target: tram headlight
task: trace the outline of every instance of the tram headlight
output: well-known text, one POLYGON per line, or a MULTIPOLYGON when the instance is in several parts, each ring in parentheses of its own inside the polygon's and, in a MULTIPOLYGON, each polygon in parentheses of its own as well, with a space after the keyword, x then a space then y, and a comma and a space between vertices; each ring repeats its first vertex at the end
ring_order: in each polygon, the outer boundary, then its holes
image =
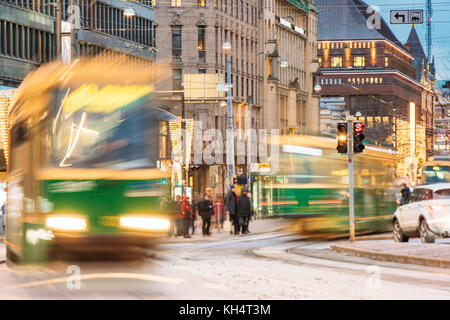
POLYGON ((120 227, 127 228, 139 230, 148 230, 161 231, 168 230, 170 226, 170 221, 165 218, 160 218, 144 216, 121 216, 119 222, 120 220, 120 227))
POLYGON ((63 215, 54 215, 47 217, 46 222, 46 226, 50 229, 60 230, 67 231, 81 231, 86 230, 87 226, 86 218, 80 217, 71 216, 63 215))

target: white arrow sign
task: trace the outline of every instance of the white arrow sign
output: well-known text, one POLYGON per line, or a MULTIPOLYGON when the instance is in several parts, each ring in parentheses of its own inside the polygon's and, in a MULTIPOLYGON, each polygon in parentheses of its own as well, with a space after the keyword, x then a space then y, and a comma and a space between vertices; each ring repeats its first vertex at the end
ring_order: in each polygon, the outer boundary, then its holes
POLYGON ((391 10, 390 13, 390 23, 393 24, 422 24, 423 22, 423 10, 391 10))

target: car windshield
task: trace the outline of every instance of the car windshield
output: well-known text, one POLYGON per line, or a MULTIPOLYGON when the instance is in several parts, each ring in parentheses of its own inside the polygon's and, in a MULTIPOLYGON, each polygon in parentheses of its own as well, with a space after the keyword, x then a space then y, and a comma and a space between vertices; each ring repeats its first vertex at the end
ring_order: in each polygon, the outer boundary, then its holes
POLYGON ((440 183, 445 182, 450 182, 450 166, 426 166, 423 171, 423 175, 425 179, 425 183, 428 184, 440 183))
POLYGON ((450 189, 442 189, 434 192, 434 198, 437 199, 450 199, 450 189))
POLYGON ((138 168, 154 168, 159 155, 159 145, 160 125, 156 114, 157 110, 150 108, 150 97, 151 88, 143 86, 115 86, 111 85, 99 86, 95 84, 89 84, 74 88, 59 90, 55 93, 55 102, 49 126, 50 136, 49 152, 51 164, 58 167, 125 169, 138 168))

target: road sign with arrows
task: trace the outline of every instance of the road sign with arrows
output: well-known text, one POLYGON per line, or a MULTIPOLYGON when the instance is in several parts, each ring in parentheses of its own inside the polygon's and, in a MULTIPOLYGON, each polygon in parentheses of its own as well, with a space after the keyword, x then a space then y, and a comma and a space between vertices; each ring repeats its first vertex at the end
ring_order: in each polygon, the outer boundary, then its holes
POLYGON ((423 10, 391 10, 390 13, 390 23, 393 24, 422 24, 423 22, 423 10))

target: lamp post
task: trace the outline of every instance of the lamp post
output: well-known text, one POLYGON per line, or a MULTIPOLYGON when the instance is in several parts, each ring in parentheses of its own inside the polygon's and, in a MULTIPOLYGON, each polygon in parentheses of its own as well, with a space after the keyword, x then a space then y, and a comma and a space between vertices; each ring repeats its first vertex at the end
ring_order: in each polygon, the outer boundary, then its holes
MULTIPOLYGON (((227 184, 229 187, 232 183, 235 170, 234 163, 234 145, 233 122, 232 99, 231 74, 231 60, 229 56, 226 57, 227 69, 227 79, 226 79, 228 87, 227 96, 227 118, 226 129, 227 131, 226 135, 227 139, 227 145, 226 149, 227 155, 226 159, 227 175, 227 184)), ((231 46, 230 42, 224 42, 222 48, 226 51, 231 51, 231 46)))

